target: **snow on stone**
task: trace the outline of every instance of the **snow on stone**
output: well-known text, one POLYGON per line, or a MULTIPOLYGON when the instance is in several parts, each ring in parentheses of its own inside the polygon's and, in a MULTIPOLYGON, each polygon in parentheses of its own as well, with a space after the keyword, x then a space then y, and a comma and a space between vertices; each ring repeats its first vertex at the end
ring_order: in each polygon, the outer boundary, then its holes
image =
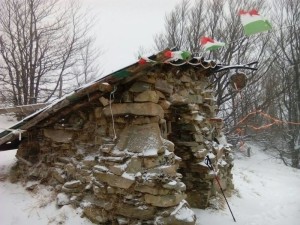
POLYGON ((211 159, 215 159, 217 157, 212 153, 208 153, 207 156, 211 159))
POLYGON ((95 165, 93 168, 98 171, 103 172, 108 172, 109 170, 107 167, 99 165, 95 165))
POLYGON ((203 132, 208 132, 209 130, 209 128, 207 127, 205 127, 201 129, 203 132))
POLYGON ((155 137, 151 136, 147 139, 147 140, 143 147, 143 154, 142 154, 143 156, 154 157, 158 155, 158 153, 156 152, 158 152, 157 148, 153 147, 158 145, 158 141, 155 137))
POLYGON ((114 165, 114 167, 119 169, 123 171, 125 171, 128 166, 129 161, 126 162, 122 164, 118 164, 114 165))
POLYGON ((177 184, 177 181, 174 180, 169 182, 168 181, 167 185, 174 186, 177 184))
POLYGON ((147 148, 149 149, 144 149, 143 154, 142 155, 146 157, 146 156, 150 157, 154 157, 157 156, 157 149, 153 148, 147 148))
POLYGON ((70 201, 75 201, 77 198, 77 196, 72 196, 70 199, 70 201))
POLYGON ((92 205, 92 203, 87 201, 84 201, 80 203, 80 207, 82 208, 86 208, 92 205))
POLYGON ((199 122, 201 122, 206 118, 204 116, 197 114, 195 118, 193 119, 199 122))
POLYGON ((84 157, 84 160, 91 161, 95 160, 95 157, 98 155, 88 155, 84 157))
POLYGON ((227 141, 227 140, 224 134, 222 133, 221 132, 222 135, 215 138, 218 140, 219 144, 221 144, 225 146, 228 144, 227 141))
POLYGON ((169 151, 169 150, 166 149, 164 155, 166 156, 170 156, 174 155, 174 153, 169 151))
POLYGON ((185 200, 182 200, 178 206, 176 208, 171 214, 176 216, 174 217, 180 221, 187 222, 193 222, 194 220, 195 214, 190 208, 186 207, 185 207, 187 203, 185 200))
POLYGON ((207 165, 206 165, 204 160, 198 163, 196 163, 202 166, 207 167, 207 165))
POLYGON ((211 176, 215 176, 216 175, 215 171, 211 170, 210 170, 208 174, 211 176))
POLYGON ((69 181, 64 184, 67 186, 73 186, 81 184, 81 181, 79 180, 72 180, 74 181, 69 181))
POLYGON ((131 173, 124 172, 121 176, 124 178, 131 180, 133 180, 134 182, 135 178, 135 174, 131 174, 131 173))
POLYGON ((135 177, 138 177, 142 176, 141 172, 137 172, 135 175, 135 177))
POLYGON ((180 161, 182 160, 179 156, 175 155, 175 160, 180 161))
POLYGON ((218 161, 218 165, 219 165, 223 167, 227 165, 227 164, 224 160, 220 159, 218 161))
POLYGON ((68 196, 64 193, 60 193, 57 195, 56 202, 57 200, 57 205, 60 206, 66 205, 70 203, 70 200, 68 196))

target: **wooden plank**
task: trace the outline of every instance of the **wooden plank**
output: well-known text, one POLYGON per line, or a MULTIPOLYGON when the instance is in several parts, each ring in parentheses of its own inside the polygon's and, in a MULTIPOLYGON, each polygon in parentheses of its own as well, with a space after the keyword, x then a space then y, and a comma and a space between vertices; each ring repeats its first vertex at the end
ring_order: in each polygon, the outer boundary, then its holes
POLYGON ((74 111, 76 112, 78 110, 89 105, 92 102, 98 99, 102 96, 102 93, 98 92, 97 92, 90 96, 89 101, 87 101, 79 102, 66 108, 62 109, 58 112, 54 114, 48 118, 47 117, 47 121, 44 122, 40 125, 43 126, 47 126, 58 121, 64 117, 65 116, 74 111))
POLYGON ((3 143, 4 144, 16 138, 17 138, 18 135, 14 133, 10 132, 12 133, 10 133, 5 136, 1 138, 0 139, 0 147, 3 143))
POLYGON ((22 114, 29 114, 42 108, 48 105, 50 103, 40 103, 38 104, 34 104, 19 106, 4 108, 0 108, 0 114, 7 114, 11 113, 22 114))
MULTIPOLYGON (((40 122, 48 117, 53 115, 62 109, 69 106, 75 102, 71 102, 68 98, 66 98, 61 101, 39 113, 33 117, 26 120, 24 124, 17 124, 18 126, 17 127, 18 129, 27 130, 34 126, 40 122)), ((76 95, 77 100, 78 99, 91 95, 92 98, 93 94, 91 92, 98 91, 100 86, 101 85, 97 82, 90 87, 81 89, 74 93, 73 95, 76 95)), ((0 145, 13 140, 17 137, 12 133, 8 133, 10 134, 4 136, 0 138, 0 145)), ((95 97, 100 97, 101 92, 99 91, 98 96, 95 97)), ((110 85, 106 85, 109 91, 109 89, 110 85)))

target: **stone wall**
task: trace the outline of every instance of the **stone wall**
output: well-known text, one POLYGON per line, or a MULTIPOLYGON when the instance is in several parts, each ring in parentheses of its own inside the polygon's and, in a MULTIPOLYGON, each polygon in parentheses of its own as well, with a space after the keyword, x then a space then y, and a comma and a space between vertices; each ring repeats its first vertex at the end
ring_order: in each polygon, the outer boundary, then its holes
POLYGON ((209 154, 220 177, 224 189, 232 188, 231 175, 231 163, 230 150, 226 144, 221 131, 222 125, 222 120, 215 118, 216 108, 212 90, 205 88, 209 86, 208 78, 198 69, 180 69, 173 67, 170 69, 155 68, 136 80, 123 85, 118 85, 114 93, 108 93, 102 97, 90 107, 80 109, 65 116, 50 126, 44 127, 42 123, 38 125, 39 129, 28 131, 27 138, 21 144, 17 153, 19 170, 23 178, 30 179, 36 179, 55 187, 58 194, 57 205, 71 204, 82 208, 84 215, 94 222, 99 224, 195 224, 196 218, 190 207, 207 208, 209 198, 217 189, 213 181, 213 176, 204 163, 204 157, 209 154))

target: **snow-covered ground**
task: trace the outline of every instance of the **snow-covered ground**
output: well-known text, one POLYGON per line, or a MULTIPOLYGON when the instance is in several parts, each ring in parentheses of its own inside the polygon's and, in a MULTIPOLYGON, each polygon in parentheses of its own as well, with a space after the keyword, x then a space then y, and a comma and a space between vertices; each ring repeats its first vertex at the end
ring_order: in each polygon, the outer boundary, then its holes
MULTIPOLYGON (((252 146, 252 156, 249 158, 244 156, 240 153, 236 153, 235 165, 233 170, 235 189, 232 196, 228 198, 229 203, 231 207, 237 222, 233 221, 227 206, 220 210, 210 209, 203 210, 195 209, 198 225, 227 225, 231 224, 252 225, 280 225, 284 224, 295 225, 299 224, 300 218, 300 170, 287 167, 275 159, 268 153, 264 152, 257 147, 252 146)), ((0 225, 22 225, 26 224, 37 225, 55 225, 59 224, 70 225, 81 225, 79 224, 91 225, 92 223, 86 219, 81 217, 81 212, 68 206, 57 208, 55 204, 55 197, 51 188, 40 185, 32 191, 27 191, 25 188, 33 184, 13 184, 6 180, 9 169, 15 162, 15 150, 0 152, 0 225)), ((0 117, 0 128, 7 127, 13 124, 13 121, 5 121, 0 117)))
POLYGON ((10 127, 17 123, 17 122, 16 118, 11 115, 0 115, 0 132, 1 132, 5 129, 10 127))
POLYGON ((281 225, 285 224, 294 225, 300 224, 300 170, 287 167, 273 157, 268 153, 264 152, 258 147, 252 145, 252 156, 248 158, 239 153, 235 154, 235 165, 233 171, 235 190, 233 196, 228 199, 231 208, 238 223, 234 223, 229 210, 225 207, 224 210, 218 211, 209 209, 205 210, 194 210, 197 215, 199 225, 205 224, 226 225, 232 224, 251 225, 281 225))

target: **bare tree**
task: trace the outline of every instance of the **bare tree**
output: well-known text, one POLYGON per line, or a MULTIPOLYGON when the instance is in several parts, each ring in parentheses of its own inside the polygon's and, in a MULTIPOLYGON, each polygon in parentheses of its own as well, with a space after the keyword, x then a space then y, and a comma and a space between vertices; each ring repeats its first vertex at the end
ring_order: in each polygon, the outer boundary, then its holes
POLYGON ((76 77, 71 69, 82 66, 86 68, 84 74, 86 82, 90 73, 89 69, 96 58, 89 58, 89 52, 92 47, 93 41, 88 35, 91 27, 84 13, 82 13, 78 2, 71 2, 66 6, 64 1, 56 0, 3 0, 0 4, 0 84, 2 88, 2 92, 7 96, 7 101, 14 105, 24 105, 48 100, 54 97, 61 97, 64 93, 68 82, 76 77), (85 54, 85 60, 81 57, 85 54))
POLYGON ((168 47, 170 47, 185 48, 187 44, 187 35, 189 24, 188 18, 189 8, 189 0, 183 0, 180 4, 176 5, 174 9, 165 17, 166 24, 165 25, 165 31, 162 33, 156 35, 154 39, 155 39, 155 43, 157 50, 162 50, 168 47))
POLYGON ((94 49, 93 42, 94 40, 90 39, 85 43, 87 44, 85 48, 80 52, 79 59, 80 62, 79 65, 73 68, 73 73, 76 79, 76 82, 78 87, 90 82, 96 78, 100 71, 99 64, 94 63, 100 55, 101 53, 98 49, 94 49))
POLYGON ((193 5, 189 0, 184 0, 166 17, 165 31, 157 35, 154 40, 157 49, 176 46, 181 49, 190 51, 224 64, 241 64, 246 62, 259 61, 258 71, 250 73, 242 70, 232 71, 223 71, 217 74, 212 80, 217 93, 216 98, 220 110, 219 115, 223 117, 228 131, 234 133, 238 127, 243 129, 243 135, 257 135, 277 152, 285 164, 295 167, 299 167, 300 143, 300 39, 299 33, 300 29, 300 0, 275 0, 273 7, 262 0, 237 1, 221 0, 214 0, 208 1, 200 0, 194 1, 193 5), (260 13, 267 15, 273 25, 273 30, 267 33, 257 34, 249 37, 245 37, 238 13, 239 9, 259 9, 260 13), (202 50, 199 45, 199 38, 205 35, 226 43, 224 48, 207 53, 202 50), (248 80, 247 85, 242 91, 238 91, 235 87, 231 87, 231 77, 236 73, 247 73, 248 80), (261 114, 253 114, 260 110, 267 112, 270 118, 261 118, 261 114), (243 123, 241 121, 249 116, 249 114, 253 115, 243 123), (256 126, 262 129, 254 129, 256 126))
MULTIPOLYGON (((156 47, 161 51, 163 48, 176 46, 180 49, 188 50, 214 60, 220 63, 227 64, 237 64, 255 61, 265 58, 265 50, 268 39, 258 35, 254 37, 245 37, 238 13, 239 9, 245 9, 258 8, 265 11, 264 1, 241 1, 217 0, 209 1, 199 0, 194 2, 194 4, 187 0, 183 0, 180 4, 175 7, 166 18, 165 23, 165 31, 157 35, 154 40, 156 47), (225 48, 207 53, 203 51, 200 47, 199 41, 200 37, 206 35, 226 43, 225 48)), ((252 90, 257 89, 257 83, 263 75, 265 66, 261 66, 259 73, 251 73, 248 77, 248 84, 247 95, 243 98, 247 98, 247 104, 242 107, 236 103, 237 91, 230 87, 230 78, 232 74, 228 71, 222 72, 217 75, 213 82, 217 93, 217 104, 220 108, 222 113, 225 118, 234 118, 233 123, 236 124, 241 114, 236 111, 238 107, 244 114, 254 104, 249 95, 252 90)))
MULTIPOLYGON (((280 129, 274 130, 273 133, 277 140, 281 141, 286 144, 281 149, 277 149, 280 156, 285 157, 285 163, 297 168, 299 167, 300 149, 300 38, 299 34, 300 30, 300 14, 299 10, 300 4, 300 0, 275 0, 273 7, 273 15, 277 15, 272 19, 277 26, 277 32, 274 32, 273 39, 274 44, 272 49, 275 60, 274 63, 270 69, 273 73, 270 73, 269 82, 274 84, 273 86, 268 88, 266 94, 272 92, 276 92, 276 98, 272 105, 268 107, 269 112, 283 121, 278 125, 280 129)), ((270 144, 275 141, 270 139, 270 144)))

